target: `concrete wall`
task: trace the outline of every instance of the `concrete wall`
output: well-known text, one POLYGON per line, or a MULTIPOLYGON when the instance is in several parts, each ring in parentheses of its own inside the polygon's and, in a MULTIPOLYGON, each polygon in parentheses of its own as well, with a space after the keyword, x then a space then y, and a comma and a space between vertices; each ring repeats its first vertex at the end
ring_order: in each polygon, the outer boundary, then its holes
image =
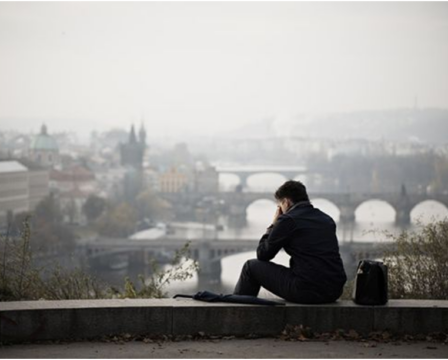
POLYGON ((145 299, 132 300, 119 300, 28 301, 0 303, 0 342, 18 342, 43 340, 96 338, 109 335, 128 333, 134 335, 192 335, 202 332, 211 335, 229 335, 242 336, 250 334, 261 336, 277 336, 288 324, 309 326, 313 331, 324 332, 339 329, 349 330, 353 329, 362 334, 367 334, 372 331, 388 330, 395 333, 415 334, 448 331, 448 301, 391 300, 386 306, 359 306, 350 301, 346 301, 325 305, 301 305, 289 303, 285 306, 276 307, 220 303, 205 303, 188 299, 145 299))

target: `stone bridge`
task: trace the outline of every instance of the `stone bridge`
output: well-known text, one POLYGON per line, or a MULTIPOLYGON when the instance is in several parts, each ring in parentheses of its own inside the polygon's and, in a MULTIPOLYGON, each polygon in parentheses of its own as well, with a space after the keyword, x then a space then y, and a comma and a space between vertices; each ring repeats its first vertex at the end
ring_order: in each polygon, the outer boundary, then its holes
MULTIPOLYGON (((184 239, 161 239, 139 240, 108 238, 98 238, 97 240, 83 245, 83 251, 85 255, 89 260, 91 264, 100 263, 102 259, 113 256, 120 255, 124 255, 128 257, 130 263, 141 266, 150 266, 153 259, 158 258, 161 254, 171 259, 176 251, 182 248, 188 241, 184 239)), ((219 280, 221 273, 221 260, 225 257, 241 253, 255 251, 259 240, 211 239, 202 239, 198 240, 191 240, 189 246, 191 258, 198 261, 200 266, 200 271, 199 275, 210 279, 219 280)), ((348 275, 352 273, 360 259, 370 259, 381 258, 385 249, 392 245, 389 243, 367 242, 348 242, 340 244, 340 250, 348 275)))
MULTIPOLYGON (((439 202, 448 208, 448 194, 410 194, 403 188, 401 192, 393 193, 309 193, 310 199, 324 199, 329 201, 335 205, 340 211, 340 221, 344 223, 356 222, 356 209, 363 203, 370 200, 380 200, 389 204, 395 211, 395 221, 397 225, 408 225, 410 222, 410 214, 414 207, 423 202, 429 200, 433 200, 439 202)), ((229 224, 236 226, 244 226, 246 223, 247 208, 254 202, 258 200, 265 199, 274 200, 273 193, 255 192, 243 192, 217 192, 213 194, 209 194, 206 198, 214 200, 209 203, 203 201, 204 195, 195 193, 173 194, 160 194, 167 200, 173 202, 182 203, 197 204, 201 203, 205 207, 210 206, 209 210, 212 211, 215 204, 220 202, 224 204, 223 209, 229 219, 229 224)))
MULTIPOLYGON (((309 174, 312 172, 304 166, 277 166, 271 165, 273 166, 217 166, 216 171, 221 174, 232 174, 237 176, 240 181, 239 185, 243 188, 247 188, 247 180, 250 176, 258 174, 277 174, 281 175, 287 179, 293 179, 300 175, 305 174, 309 174)), ((325 173, 325 170, 318 170, 313 173, 325 173)))

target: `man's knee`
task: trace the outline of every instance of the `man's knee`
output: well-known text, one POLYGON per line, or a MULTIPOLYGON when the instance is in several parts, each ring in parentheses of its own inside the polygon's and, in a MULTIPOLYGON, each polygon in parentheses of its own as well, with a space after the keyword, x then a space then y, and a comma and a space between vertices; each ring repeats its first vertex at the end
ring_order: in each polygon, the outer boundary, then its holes
POLYGON ((247 275, 251 275, 257 269, 260 262, 260 260, 256 259, 251 259, 246 261, 243 267, 243 272, 247 275))

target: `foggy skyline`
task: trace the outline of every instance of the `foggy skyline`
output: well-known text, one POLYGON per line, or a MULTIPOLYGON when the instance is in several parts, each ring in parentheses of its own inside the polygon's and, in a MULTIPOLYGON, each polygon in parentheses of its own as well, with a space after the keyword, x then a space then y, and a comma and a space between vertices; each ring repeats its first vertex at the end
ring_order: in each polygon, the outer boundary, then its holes
POLYGON ((210 135, 269 117, 279 117, 284 121, 299 113, 342 112, 412 107, 417 98, 418 106, 448 108, 448 3, 334 3, 212 2, 66 3, 3 3, 0 7, 0 130, 39 131, 42 121, 53 131, 65 130, 87 132, 140 124, 142 117, 149 135, 210 135))

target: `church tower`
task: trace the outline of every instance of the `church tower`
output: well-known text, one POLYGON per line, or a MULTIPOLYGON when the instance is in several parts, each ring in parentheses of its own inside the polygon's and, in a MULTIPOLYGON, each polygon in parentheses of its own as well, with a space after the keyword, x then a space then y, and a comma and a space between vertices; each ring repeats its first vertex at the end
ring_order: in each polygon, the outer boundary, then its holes
POLYGON ((52 168, 60 163, 59 147, 56 140, 52 136, 48 134, 47 126, 44 123, 41 127, 41 132, 35 137, 30 146, 29 152, 29 156, 31 160, 39 164, 44 167, 48 168, 52 168))
POLYGON ((129 139, 129 144, 135 144, 137 142, 136 137, 134 126, 133 124, 131 127, 131 129, 129 139))
POLYGON ((139 141, 141 145, 146 147, 146 130, 145 130, 143 121, 142 120, 141 125, 139 132, 139 141))
POLYGON ((132 125, 129 136, 128 142, 120 145, 121 164, 124 166, 129 166, 139 170, 143 168, 143 159, 146 146, 145 142, 142 142, 142 134, 143 134, 145 140, 146 135, 143 128, 143 133, 142 133, 142 129, 140 129, 138 141, 135 131, 134 125, 132 125))

